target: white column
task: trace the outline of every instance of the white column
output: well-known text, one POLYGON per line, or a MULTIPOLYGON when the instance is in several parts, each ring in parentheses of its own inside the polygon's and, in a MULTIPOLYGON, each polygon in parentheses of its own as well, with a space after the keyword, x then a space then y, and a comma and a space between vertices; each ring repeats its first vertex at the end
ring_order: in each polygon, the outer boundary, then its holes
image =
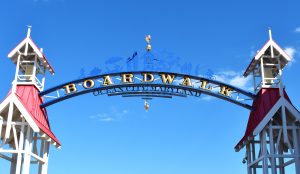
POLYGON ((43 158, 45 162, 42 166, 42 169, 41 174, 47 174, 48 166, 49 151, 50 147, 50 142, 46 141, 45 142, 44 153, 43 158))
POLYGON ((266 134, 266 129, 263 129, 261 138, 262 138, 261 142, 262 142, 261 144, 262 148, 263 164, 262 166, 263 174, 268 174, 268 162, 267 153, 267 149, 266 134))
POLYGON ((299 142, 298 138, 299 136, 297 132, 295 122, 293 125, 293 144, 294 148, 295 162, 295 169, 297 174, 299 174, 300 172, 300 163, 299 154, 300 156, 299 150, 299 146, 298 142, 299 142))
POLYGON ((265 78, 264 73, 264 67, 263 60, 263 56, 262 56, 260 61, 261 63, 261 73, 262 87, 266 86, 265 85, 265 81, 264 76, 265 78))
POLYGON ((18 80, 19 71, 20 67, 20 62, 21 56, 19 53, 17 62, 16 67, 15 76, 12 89, 12 93, 15 93, 16 91, 16 87, 18 80))
POLYGON ((271 170, 272 172, 270 173, 275 174, 277 173, 276 168, 276 160, 274 156, 275 156, 275 148, 273 136, 273 132, 272 123, 270 123, 269 126, 269 133, 270 143, 269 141, 270 148, 271 164, 271 170))
POLYGON ((255 67, 252 73, 253 73, 253 83, 254 87, 253 90, 254 88, 254 92, 255 94, 257 90, 255 89, 257 88, 256 84, 256 80, 255 75, 256 77, 255 71, 255 67))
POLYGON ((250 141, 246 146, 247 160, 247 172, 248 174, 252 174, 252 168, 250 167, 253 167, 248 165, 252 162, 251 154, 251 150, 250 141))
POLYGON ((31 153, 32 145, 32 135, 31 128, 32 127, 28 126, 27 131, 25 142, 25 150, 24 159, 23 163, 22 174, 29 174, 30 168, 31 153))
POLYGON ((280 79, 279 84, 280 96, 283 97, 284 97, 283 88, 282 73, 281 64, 279 56, 277 59, 278 61, 278 65, 277 66, 279 73, 279 81, 280 79))
MULTIPOLYGON (((255 138, 253 138, 253 142, 251 144, 252 148, 251 146, 252 152, 252 161, 256 160, 255 146, 255 138)), ((256 174, 256 168, 257 167, 253 166, 253 174, 256 174)))
MULTIPOLYGON (((40 149, 40 155, 43 159, 44 155, 44 151, 45 147, 44 149, 45 145, 45 140, 41 140, 40 149)), ((42 174, 42 170, 43 164, 42 162, 39 162, 38 174, 42 174)))
MULTIPOLYGON (((284 159, 283 158, 279 158, 279 162, 280 170, 279 168, 280 174, 285 174, 284 161, 284 159)), ((283 143, 279 142, 280 143, 278 147, 279 149, 278 150, 280 155, 283 155, 283 143)))
POLYGON ((282 122, 283 130, 283 135, 284 143, 288 143, 288 136, 287 129, 286 116, 285 105, 282 104, 281 109, 282 122))
MULTIPOLYGON (((16 172, 14 173, 19 174, 20 174, 21 170, 22 161, 23 151, 22 153, 24 146, 24 137, 25 131, 24 133, 25 129, 24 131, 25 124, 24 126, 25 120, 23 117, 24 116, 20 116, 22 117, 22 123, 20 132, 19 143, 19 147, 17 147, 18 152, 17 156, 16 167, 16 172)), ((30 126, 28 125, 27 125, 28 127, 30 126)))

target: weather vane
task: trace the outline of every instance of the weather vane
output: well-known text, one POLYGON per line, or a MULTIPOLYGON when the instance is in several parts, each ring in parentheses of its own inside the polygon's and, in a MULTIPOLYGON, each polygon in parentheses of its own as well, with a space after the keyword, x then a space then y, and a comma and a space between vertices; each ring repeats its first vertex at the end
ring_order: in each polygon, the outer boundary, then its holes
POLYGON ((147 45, 146 49, 149 53, 151 51, 151 47, 150 43, 151 39, 151 37, 148 33, 148 35, 146 35, 145 39, 147 43, 147 45))
MULTIPOLYGON (((148 53, 149 52, 151 51, 151 47, 150 43, 151 39, 151 37, 148 33, 148 35, 146 35, 145 39, 147 43, 146 49, 148 53)), ((147 112, 150 107, 148 100, 148 98, 144 98, 145 100, 144 107, 147 112)))

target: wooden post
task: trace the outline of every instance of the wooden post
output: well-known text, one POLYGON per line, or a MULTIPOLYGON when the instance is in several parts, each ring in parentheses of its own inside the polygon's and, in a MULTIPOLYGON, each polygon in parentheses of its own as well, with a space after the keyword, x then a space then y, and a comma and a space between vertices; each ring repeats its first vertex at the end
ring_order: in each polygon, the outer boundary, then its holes
MULTIPOLYGON (((40 155, 43 159, 44 155, 44 153, 45 147, 44 149, 45 145, 45 141, 47 140, 41 140, 40 149, 40 155)), ((44 164, 41 162, 39 162, 38 174, 42 174, 42 169, 44 164)))
POLYGON ((248 165, 252 162, 251 153, 251 148, 250 143, 247 143, 246 147, 247 159, 247 168, 248 174, 252 174, 252 166, 250 166, 248 165))
POLYGON ((262 134, 261 138, 262 137, 261 143, 262 142, 261 144, 262 148, 263 164, 262 166, 263 172, 263 174, 268 174, 268 165, 267 150, 267 146, 266 142, 267 144, 266 137, 266 129, 267 128, 263 129, 262 134))
POLYGON ((281 107, 282 124, 283 128, 283 135, 284 143, 288 143, 288 135, 287 130, 286 115, 285 107, 283 104, 281 107))
MULTIPOLYGON (((284 161, 283 157, 281 157, 279 158, 279 162, 280 170, 279 168, 280 174, 285 174, 285 170, 284 161)), ((278 150, 280 155, 283 155, 283 143, 280 143, 278 147, 279 149, 278 150)))
MULTIPOLYGON (((25 134, 24 130, 25 124, 24 126, 25 122, 25 119, 21 116, 22 118, 22 122, 20 134, 19 143, 19 147, 17 148, 18 152, 17 154, 16 169, 16 174, 19 174, 21 170, 22 159, 23 153, 22 151, 24 147, 24 134, 25 134)), ((30 126, 28 125, 27 125, 28 127, 30 126)))
POLYGON ((43 158, 45 162, 42 166, 42 170, 41 174, 47 174, 48 166, 49 151, 50 147, 50 142, 46 141, 45 142, 44 153, 43 158))
POLYGON ((298 141, 299 136, 297 132, 295 123, 293 123, 293 128, 292 132, 294 133, 292 133, 293 139, 294 152, 295 158, 295 170, 297 174, 299 174, 300 172, 300 165, 299 154, 300 156, 299 149, 299 143, 298 145, 299 139, 298 141))
POLYGON ((31 128, 29 125, 27 128, 27 132, 25 142, 25 147, 24 151, 25 151, 24 157, 23 166, 22 174, 29 174, 30 168, 31 153, 32 143, 32 135, 31 128))
POLYGON ((273 130, 272 123, 269 123, 269 137, 270 141, 269 139, 270 152, 271 160, 270 159, 271 165, 271 173, 273 174, 277 174, 276 169, 276 163, 275 154, 275 150, 273 135, 273 130))
MULTIPOLYGON (((254 143, 255 139, 256 138, 253 138, 253 142, 251 143, 252 149, 251 147, 252 151, 252 161, 256 160, 255 146, 255 141, 254 143)), ((253 166, 253 174, 256 174, 256 168, 257 167, 253 166)))
POLYGON ((264 73, 264 69, 263 60, 263 56, 262 56, 260 61, 261 65, 261 73, 262 87, 266 86, 265 85, 265 80, 264 77, 265 79, 264 73))

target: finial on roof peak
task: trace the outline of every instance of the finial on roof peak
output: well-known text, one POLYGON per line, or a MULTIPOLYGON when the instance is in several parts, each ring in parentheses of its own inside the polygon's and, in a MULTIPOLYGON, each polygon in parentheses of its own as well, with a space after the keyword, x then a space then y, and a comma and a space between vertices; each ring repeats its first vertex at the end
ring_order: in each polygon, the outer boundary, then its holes
POLYGON ((269 35, 269 39, 272 40, 272 32, 271 27, 268 27, 269 35))
POLYGON ((27 26, 27 38, 31 37, 30 36, 32 26, 28 25, 27 26))

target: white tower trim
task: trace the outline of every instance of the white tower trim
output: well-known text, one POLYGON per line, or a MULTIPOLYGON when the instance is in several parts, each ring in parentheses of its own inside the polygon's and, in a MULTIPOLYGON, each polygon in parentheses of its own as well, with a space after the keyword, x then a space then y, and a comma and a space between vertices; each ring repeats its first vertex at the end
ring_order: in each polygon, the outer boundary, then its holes
POLYGON ((282 79, 282 71, 291 59, 277 43, 273 40, 271 28, 269 31, 269 40, 254 57, 244 73, 244 78, 251 74, 253 75, 254 83, 254 91, 257 95, 257 97, 253 103, 254 109, 250 114, 247 129, 244 137, 236 147, 236 151, 240 150, 244 147, 246 147, 246 152, 247 168, 248 174, 255 174, 259 173, 268 174, 285 174, 285 170, 287 166, 294 165, 296 174, 300 174, 300 113, 292 104, 287 94, 284 89, 282 79))
POLYGON ((45 77, 46 69, 52 74, 54 74, 54 70, 51 66, 40 48, 37 47, 30 37, 31 33, 31 28, 29 25, 27 32, 26 38, 17 45, 7 56, 16 64, 16 72, 11 91, 9 93, 4 101, 0 105, 0 158, 10 162, 11 166, 10 171, 11 174, 27 174, 32 173, 47 174, 50 143, 60 149, 60 144, 57 139, 51 131, 46 110, 39 107, 43 103, 43 99, 39 97, 38 93, 44 89, 45 77), (34 172, 30 172, 30 167, 33 163, 38 165, 38 171, 34 172))

